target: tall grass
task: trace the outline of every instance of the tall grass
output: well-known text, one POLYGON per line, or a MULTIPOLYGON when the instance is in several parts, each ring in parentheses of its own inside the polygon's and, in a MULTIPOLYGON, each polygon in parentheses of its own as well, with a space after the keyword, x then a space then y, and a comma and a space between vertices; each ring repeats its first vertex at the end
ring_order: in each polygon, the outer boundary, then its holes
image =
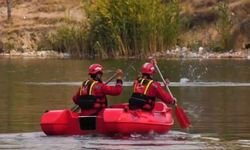
POLYGON ((87 33, 85 27, 81 25, 65 25, 61 27, 56 31, 57 32, 47 34, 43 40, 40 43, 38 47, 39 50, 50 49, 60 52, 66 53, 70 53, 73 56, 82 58, 87 57, 91 57, 91 52, 86 50, 88 49, 86 48, 87 44, 86 35, 87 33))
POLYGON ((72 26, 67 26, 60 29, 54 34, 48 35, 49 42, 52 48, 55 50, 72 53, 81 57, 99 57, 103 58, 121 56, 129 56, 144 57, 145 55, 164 50, 175 44, 179 34, 179 12, 180 12, 178 0, 100 0, 84 0, 83 2, 86 14, 87 14, 87 27, 81 24, 72 26))
POLYGON ((123 56, 134 56, 141 57, 150 53, 163 50, 167 48, 176 42, 178 35, 179 12, 178 1, 163 2, 162 0, 125 0, 121 1, 117 0, 93 0, 88 3, 86 11, 90 20, 90 28, 89 33, 90 47, 93 51, 97 52, 101 49, 110 56, 122 55, 123 56))

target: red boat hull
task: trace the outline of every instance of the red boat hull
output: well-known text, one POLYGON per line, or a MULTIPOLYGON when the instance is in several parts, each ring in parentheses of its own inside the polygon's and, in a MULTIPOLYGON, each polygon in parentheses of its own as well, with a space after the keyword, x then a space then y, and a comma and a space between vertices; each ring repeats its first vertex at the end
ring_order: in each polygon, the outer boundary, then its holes
POLYGON ((164 103, 158 102, 152 112, 147 112, 140 110, 134 110, 134 111, 126 109, 128 104, 115 105, 111 108, 106 108, 96 116, 81 116, 81 113, 73 112, 67 109, 63 110, 54 110, 45 112, 41 118, 41 127, 44 133, 48 135, 81 135, 98 133, 99 134, 114 134, 119 133, 119 134, 142 133, 150 133, 148 132, 164 133, 168 132, 172 127, 174 123, 172 116, 172 109, 167 107, 164 103))

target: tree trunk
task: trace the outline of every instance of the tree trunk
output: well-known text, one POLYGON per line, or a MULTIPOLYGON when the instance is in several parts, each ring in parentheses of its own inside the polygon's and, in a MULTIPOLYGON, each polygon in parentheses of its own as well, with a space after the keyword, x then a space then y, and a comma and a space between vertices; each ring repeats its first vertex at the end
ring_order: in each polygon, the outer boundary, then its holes
POLYGON ((11 16, 12 0, 6 0, 7 4, 7 19, 10 20, 11 16))

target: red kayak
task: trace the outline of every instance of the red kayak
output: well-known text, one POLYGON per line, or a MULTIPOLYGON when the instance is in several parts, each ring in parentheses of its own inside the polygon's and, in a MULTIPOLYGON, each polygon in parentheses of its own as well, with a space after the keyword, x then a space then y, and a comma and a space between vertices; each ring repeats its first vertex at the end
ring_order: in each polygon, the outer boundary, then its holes
POLYGON ((162 102, 157 102, 153 111, 151 112, 147 112, 140 110, 131 110, 127 109, 127 104, 113 105, 112 108, 106 108, 97 115, 99 116, 82 116, 81 113, 73 112, 67 109, 63 110, 54 110, 48 111, 43 114, 41 118, 41 127, 44 133, 48 135, 81 135, 97 133, 98 134, 114 134, 119 133, 119 134, 142 133, 150 133, 148 132, 164 133, 168 132, 172 127, 174 123, 172 116, 172 109, 168 107, 162 102))

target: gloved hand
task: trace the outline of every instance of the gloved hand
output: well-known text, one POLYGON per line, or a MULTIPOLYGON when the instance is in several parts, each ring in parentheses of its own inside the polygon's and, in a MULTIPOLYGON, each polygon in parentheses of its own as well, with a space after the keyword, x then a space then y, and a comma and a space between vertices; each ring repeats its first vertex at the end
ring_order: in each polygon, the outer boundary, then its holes
POLYGON ((151 61, 149 62, 154 65, 158 63, 157 62, 155 58, 151 57, 147 58, 151 61))
POLYGON ((123 71, 121 69, 117 69, 116 74, 116 79, 117 79, 121 80, 123 77, 123 71))
POLYGON ((177 100, 174 96, 172 100, 172 105, 176 105, 177 104, 177 100))
POLYGON ((165 78, 165 82, 168 86, 170 82, 168 78, 165 78))

